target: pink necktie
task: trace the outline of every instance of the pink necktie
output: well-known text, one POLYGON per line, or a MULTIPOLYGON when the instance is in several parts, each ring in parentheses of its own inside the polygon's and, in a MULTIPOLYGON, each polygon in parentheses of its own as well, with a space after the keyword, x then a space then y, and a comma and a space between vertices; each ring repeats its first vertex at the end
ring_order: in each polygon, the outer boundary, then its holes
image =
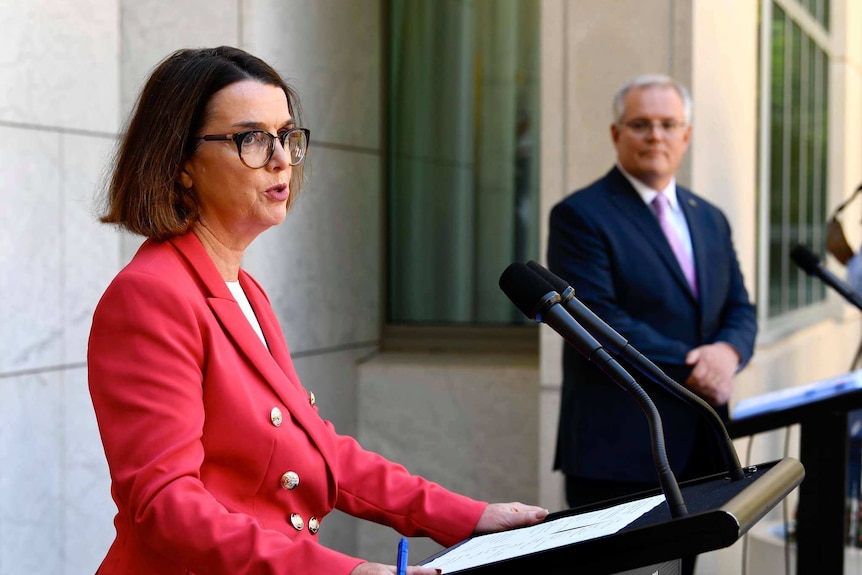
POLYGON ((688 255, 684 247, 681 239, 671 224, 668 212, 669 204, 669 199, 660 193, 654 199, 651 204, 666 238, 679 263, 685 277, 695 296, 698 295, 697 283, 694 264, 692 256, 688 255))

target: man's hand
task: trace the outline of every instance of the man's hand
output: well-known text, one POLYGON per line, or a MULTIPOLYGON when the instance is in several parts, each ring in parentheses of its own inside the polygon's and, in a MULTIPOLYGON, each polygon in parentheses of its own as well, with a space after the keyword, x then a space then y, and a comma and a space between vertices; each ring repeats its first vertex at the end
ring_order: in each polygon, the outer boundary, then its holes
POLYGON ((714 406, 722 405, 728 402, 733 390, 733 378, 740 364, 741 359, 737 351, 730 345, 724 342, 717 342, 692 349, 686 356, 685 360, 687 365, 694 366, 690 375, 684 384, 714 406))

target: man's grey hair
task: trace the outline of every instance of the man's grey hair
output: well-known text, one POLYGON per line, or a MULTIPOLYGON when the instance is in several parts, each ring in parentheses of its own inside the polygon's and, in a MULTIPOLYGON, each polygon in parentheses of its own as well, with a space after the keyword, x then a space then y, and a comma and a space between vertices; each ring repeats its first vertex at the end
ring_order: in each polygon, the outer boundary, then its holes
POLYGON ((684 119, 686 124, 691 124, 692 108, 692 99, 687 89, 682 85, 669 76, 660 74, 649 74, 635 77, 625 82, 616 93, 613 102, 613 106, 614 122, 619 126, 625 113, 625 107, 624 100, 626 95, 630 90, 656 87, 663 88, 672 88, 677 92, 682 100, 684 109, 684 119))

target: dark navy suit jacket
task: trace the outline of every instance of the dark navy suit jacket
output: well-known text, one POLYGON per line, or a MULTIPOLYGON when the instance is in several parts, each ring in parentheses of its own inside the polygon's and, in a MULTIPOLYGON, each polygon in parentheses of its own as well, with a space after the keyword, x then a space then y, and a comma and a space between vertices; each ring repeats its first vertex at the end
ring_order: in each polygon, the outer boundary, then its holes
MULTIPOLYGON (((693 294, 655 216, 617 167, 599 180, 562 200, 551 211, 548 254, 549 269, 575 287, 577 297, 675 380, 683 384, 691 370, 683 361, 687 352, 699 345, 723 341, 732 345, 741 355, 743 367, 751 358, 757 328, 755 310, 748 297, 732 242, 729 224, 719 209, 679 185, 676 192, 690 229, 700 297, 693 294)), ((638 404, 568 345, 564 350, 564 376, 555 467, 572 476, 628 482, 656 482, 646 419, 638 404)), ((680 480, 703 472, 690 465, 696 450, 716 450, 710 435, 703 432, 702 419, 692 408, 657 388, 631 368, 627 369, 652 396, 661 413, 671 467, 680 480)), ((726 405, 716 409, 726 417, 726 405)))

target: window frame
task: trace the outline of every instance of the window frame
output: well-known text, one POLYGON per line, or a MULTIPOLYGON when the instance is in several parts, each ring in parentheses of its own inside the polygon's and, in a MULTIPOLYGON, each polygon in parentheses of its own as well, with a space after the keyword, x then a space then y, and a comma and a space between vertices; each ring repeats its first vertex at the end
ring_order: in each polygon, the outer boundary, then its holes
MULTIPOLYGON (((826 290, 825 299, 798 307, 770 317, 769 313, 770 291, 770 199, 772 92, 772 33, 773 5, 780 7, 789 21, 795 23, 801 30, 828 58, 827 66, 831 68, 835 53, 833 36, 818 19, 811 14, 799 0, 760 0, 759 53, 758 151, 757 172, 758 215, 757 280, 758 322, 760 326, 759 343, 767 345, 826 318, 840 318, 843 312, 840 300, 831 290, 826 290)), ((833 162, 826 158, 826 187, 824 191, 827 206, 831 205, 836 194, 833 162)), ((835 119, 830 100, 826 106, 830 111, 826 122, 827 138, 827 154, 831 155, 835 149, 835 119)), ((827 78, 828 88, 827 95, 831 101, 836 88, 834 74, 830 73, 827 78)), ((822 12, 824 6, 831 8, 831 4, 821 0, 817 0, 818 10, 822 12)), ((785 37, 791 37, 789 26, 785 37)))

